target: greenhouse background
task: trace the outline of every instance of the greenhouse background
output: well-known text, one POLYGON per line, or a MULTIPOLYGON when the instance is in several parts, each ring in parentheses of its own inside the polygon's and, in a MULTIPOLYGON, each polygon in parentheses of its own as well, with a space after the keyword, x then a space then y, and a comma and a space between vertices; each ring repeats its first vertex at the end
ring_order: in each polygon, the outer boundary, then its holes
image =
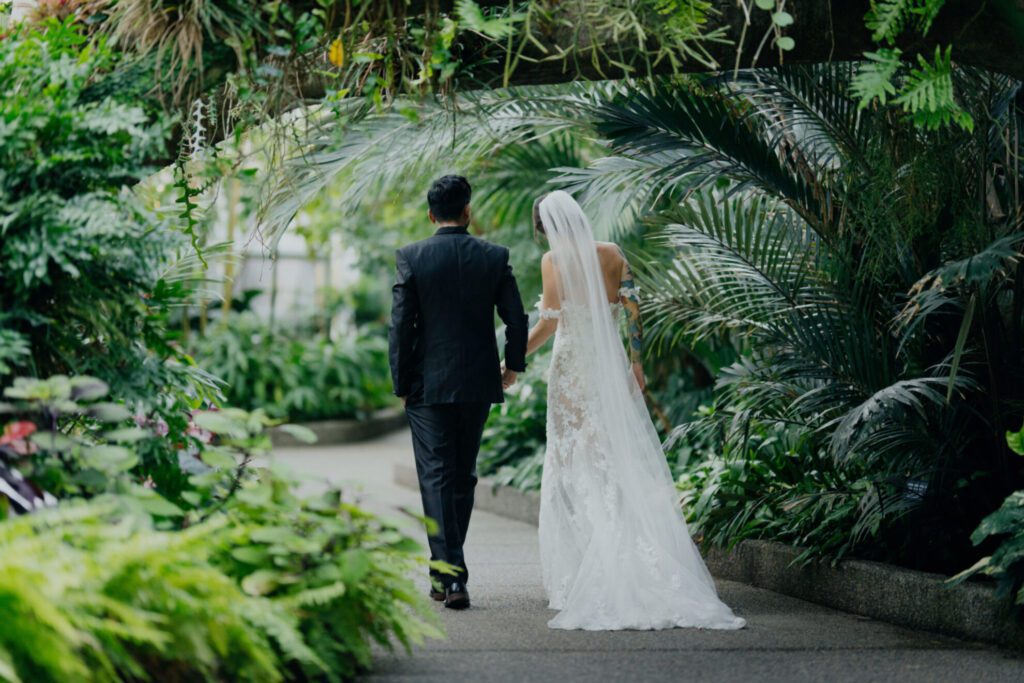
MULTIPOLYGON (((694 680, 753 681, 1019 680, 1024 629, 1024 5, 1018 0, 717 0, 0 0, 0 681, 694 680), (454 172, 472 183, 470 236, 506 247, 531 326, 538 323, 545 241, 534 229, 534 200, 561 189, 580 202, 597 239, 621 246, 638 284, 645 404, 662 446, 679 514, 743 630, 551 630, 537 529, 548 444, 551 342, 541 346, 489 414, 475 467, 480 479, 465 553, 474 571, 472 609, 457 611, 431 599, 427 535, 410 428, 388 364, 397 249, 435 234, 426 197, 433 180, 454 172)), ((493 333, 500 348, 507 330, 496 315, 493 333)), ((621 321, 624 359, 631 321, 621 321)))

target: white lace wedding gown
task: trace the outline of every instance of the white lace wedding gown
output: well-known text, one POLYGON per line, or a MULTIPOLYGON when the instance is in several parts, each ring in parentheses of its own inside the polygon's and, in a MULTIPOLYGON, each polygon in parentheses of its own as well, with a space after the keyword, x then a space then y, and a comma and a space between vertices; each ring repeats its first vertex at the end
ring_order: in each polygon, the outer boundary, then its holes
POLYGON ((560 610, 548 626, 560 629, 610 630, 686 627, 737 629, 746 624, 718 599, 713 580, 689 535, 659 439, 629 365, 616 322, 622 306, 609 303, 590 227, 581 209, 568 194, 556 191, 544 199, 539 208, 559 278, 561 310, 540 309, 543 316, 558 319, 549 378, 546 456, 543 469, 539 531, 543 578, 551 609, 560 610))

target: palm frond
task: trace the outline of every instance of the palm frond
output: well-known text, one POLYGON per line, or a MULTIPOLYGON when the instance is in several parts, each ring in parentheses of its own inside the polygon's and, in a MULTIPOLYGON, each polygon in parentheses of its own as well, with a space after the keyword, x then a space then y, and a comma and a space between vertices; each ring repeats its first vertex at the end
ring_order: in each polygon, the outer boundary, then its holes
POLYGON ((870 171, 865 153, 871 136, 881 132, 877 126, 865 125, 872 114, 859 109, 855 100, 848 93, 853 73, 853 64, 824 64, 817 65, 753 70, 741 73, 738 78, 727 81, 725 85, 733 96, 747 99, 753 104, 773 146, 787 146, 798 150, 800 158, 811 164, 817 173, 840 171, 842 163, 855 163, 860 171, 870 171))
POLYGON ((537 87, 467 93, 452 107, 438 101, 399 102, 385 112, 368 114, 354 121, 331 117, 325 112, 316 113, 317 121, 298 132, 294 152, 268 181, 258 218, 263 239, 274 245, 299 210, 333 182, 341 186, 340 204, 354 206, 372 194, 393 194, 399 189, 421 184, 430 176, 463 169, 501 149, 528 143, 579 124, 581 109, 590 105, 602 86, 583 84, 569 87, 537 87))
POLYGON ((703 94, 680 89, 662 89, 652 95, 637 91, 627 91, 615 101, 599 106, 594 113, 598 132, 608 139, 614 152, 634 159, 654 154, 674 154, 676 159, 665 168, 673 173, 664 182, 679 189, 693 191, 717 183, 724 178, 731 179, 730 194, 754 188, 784 200, 810 224, 819 224, 825 208, 826 194, 808 184, 808 179, 795 172, 791 151, 773 146, 764 130, 738 102, 719 93, 703 94))
POLYGON ((688 335, 696 339, 730 328, 777 334, 781 339, 789 336, 790 314, 820 296, 821 287, 827 287, 827 276, 821 271, 822 247, 819 237, 782 204, 760 196, 740 196, 722 200, 709 190, 696 194, 686 203, 664 217, 668 223, 654 239, 676 250, 676 257, 668 269, 640 269, 643 286, 654 294, 648 300, 648 309, 655 319, 673 318, 688 329, 688 335))

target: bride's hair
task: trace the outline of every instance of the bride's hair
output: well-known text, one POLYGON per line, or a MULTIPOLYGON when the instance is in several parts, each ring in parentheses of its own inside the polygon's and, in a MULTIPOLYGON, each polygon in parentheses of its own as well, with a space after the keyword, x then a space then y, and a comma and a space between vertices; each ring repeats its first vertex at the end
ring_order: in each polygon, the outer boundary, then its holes
POLYGON ((550 193, 544 193, 535 200, 532 213, 534 236, 535 240, 539 241, 541 236, 546 236, 546 231, 540 216, 540 206, 544 199, 548 197, 550 193))

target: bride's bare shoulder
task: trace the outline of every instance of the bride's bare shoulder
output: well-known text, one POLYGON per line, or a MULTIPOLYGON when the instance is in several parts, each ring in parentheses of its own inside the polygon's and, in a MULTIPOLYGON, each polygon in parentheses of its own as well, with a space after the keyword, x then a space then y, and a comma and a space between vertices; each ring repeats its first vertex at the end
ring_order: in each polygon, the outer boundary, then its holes
POLYGON ((623 253, 621 248, 617 244, 609 242, 596 242, 599 257, 603 263, 619 263, 623 258, 623 253))

